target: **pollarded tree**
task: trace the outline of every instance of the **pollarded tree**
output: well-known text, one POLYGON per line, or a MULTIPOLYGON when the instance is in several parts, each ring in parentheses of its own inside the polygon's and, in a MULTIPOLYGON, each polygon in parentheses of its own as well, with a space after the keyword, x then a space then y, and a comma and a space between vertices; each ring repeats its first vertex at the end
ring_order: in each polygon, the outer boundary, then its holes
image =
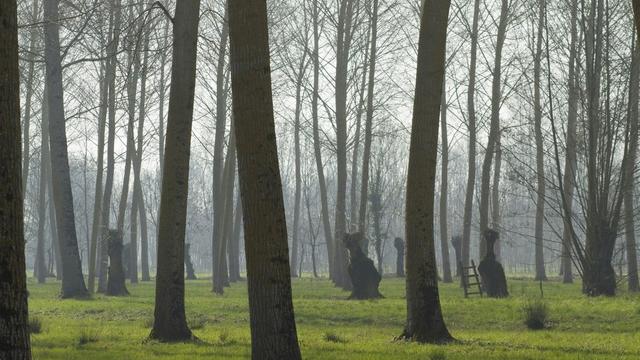
POLYGON ((0 4, 0 182, 0 243, 0 304, 0 359, 31 359, 28 325, 28 316, 25 259, 24 247, 25 243, 24 231, 21 162, 21 145, 19 83, 17 18, 16 0, 2 0, 0 4))
POLYGON ((434 204, 439 116, 442 94, 442 87, 435 87, 431 84, 442 84, 444 79, 447 30, 450 0, 425 0, 423 6, 418 53, 418 62, 414 103, 414 111, 412 124, 406 199, 406 274, 407 322, 402 337, 420 342, 443 343, 453 340, 444 322, 440 305, 434 234, 434 204))
POLYGON ((184 306, 184 255, 191 135, 194 97, 200 0, 177 2, 175 17, 173 21, 173 29, 174 39, 172 72, 167 129, 167 137, 163 170, 162 192, 159 213, 158 250, 154 323, 150 338, 168 342, 186 341, 192 339, 192 334, 187 325, 184 306))
POLYGON ((233 108, 238 160, 238 169, 243 210, 251 327, 252 359, 301 359, 298 345, 292 299, 286 223, 277 149, 273 108, 266 2, 260 0, 230 1, 229 7, 233 108))

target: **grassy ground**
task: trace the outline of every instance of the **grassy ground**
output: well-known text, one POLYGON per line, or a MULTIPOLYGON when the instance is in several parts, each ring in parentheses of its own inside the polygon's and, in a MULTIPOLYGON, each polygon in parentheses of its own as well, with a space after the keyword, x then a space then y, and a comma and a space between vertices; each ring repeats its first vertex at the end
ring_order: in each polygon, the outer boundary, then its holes
MULTIPOLYGON (((531 281, 510 279, 511 298, 501 300, 472 298, 464 299, 461 289, 455 284, 441 284, 441 296, 445 318, 450 330, 460 342, 444 346, 423 345, 393 341, 401 332, 405 318, 404 280, 385 278, 380 286, 385 299, 374 301, 346 301, 348 294, 333 287, 328 280, 303 279, 294 281, 293 290, 299 339, 304 359, 433 359, 640 359, 640 296, 622 293, 616 298, 587 298, 581 295, 579 285, 568 286, 551 281, 543 285, 544 297, 550 312, 550 325, 547 330, 529 331, 523 323, 522 306, 531 298, 540 297, 539 285, 531 281)), ((187 281, 187 315, 193 331, 204 343, 169 345, 143 341, 151 329, 154 287, 152 282, 128 286, 132 296, 124 298, 96 297, 90 300, 61 300, 57 298, 59 284, 51 282, 44 285, 29 282, 30 300, 30 316, 41 321, 43 331, 32 336, 35 359, 245 359, 250 355, 249 317, 245 284, 235 284, 222 296, 214 296, 210 291, 209 280, 187 281)))

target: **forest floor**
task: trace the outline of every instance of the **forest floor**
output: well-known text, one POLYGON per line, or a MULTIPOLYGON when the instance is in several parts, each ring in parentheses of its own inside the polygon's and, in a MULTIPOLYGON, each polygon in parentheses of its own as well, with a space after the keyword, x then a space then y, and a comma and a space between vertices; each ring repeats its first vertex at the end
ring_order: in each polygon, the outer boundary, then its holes
MULTIPOLYGON (((327 280, 305 278, 293 281, 294 303, 300 344, 304 359, 419 359, 423 360, 476 359, 640 359, 640 296, 622 292, 615 298, 587 298, 580 293, 580 284, 566 285, 551 281, 543 283, 544 299, 549 309, 550 322, 547 329, 536 331, 528 330, 523 321, 523 307, 529 299, 540 297, 539 283, 529 280, 508 280, 511 295, 508 299, 465 298, 457 284, 441 284, 441 298, 446 322, 457 343, 443 346, 417 344, 394 340, 402 331, 406 314, 403 279, 384 278, 380 288, 386 299, 371 301, 347 301, 348 293, 336 288, 327 280)), ((127 284, 132 296, 121 298, 98 296, 90 300, 58 300, 59 284, 52 281, 40 286, 30 279, 30 317, 39 319, 42 325, 41 333, 31 335, 35 359, 95 360, 104 359, 248 359, 250 354, 249 320, 246 283, 233 284, 222 296, 213 296, 209 280, 187 281, 186 304, 188 320, 195 335, 203 342, 199 344, 162 344, 144 341, 150 332, 154 307, 154 283, 127 284)))

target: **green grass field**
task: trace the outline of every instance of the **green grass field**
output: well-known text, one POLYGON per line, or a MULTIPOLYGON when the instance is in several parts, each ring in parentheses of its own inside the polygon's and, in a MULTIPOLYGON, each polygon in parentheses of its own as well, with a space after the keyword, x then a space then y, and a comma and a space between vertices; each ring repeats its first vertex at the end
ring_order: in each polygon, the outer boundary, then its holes
MULTIPOLYGON (((548 282, 543 285, 544 299, 549 308, 550 323, 546 330, 530 331, 525 325, 522 309, 527 300, 540 296, 539 285, 532 281, 510 279, 509 283, 511 295, 509 299, 465 298, 457 284, 441 284, 441 297, 445 318, 451 332, 459 342, 445 346, 423 345, 393 340, 401 333, 405 318, 404 280, 385 278, 380 286, 385 299, 373 301, 348 301, 348 293, 333 287, 329 281, 304 278, 293 282, 294 303, 300 344, 304 359, 434 359, 640 359, 640 296, 623 293, 614 298, 587 298, 580 293, 580 286, 548 282)), ((187 315, 194 334, 203 342, 198 344, 163 344, 144 341, 150 330, 154 306, 154 287, 153 283, 127 284, 132 296, 123 298, 112 298, 99 295, 90 300, 61 300, 57 298, 60 284, 53 282, 39 285, 30 280, 30 317, 41 320, 42 332, 31 335, 35 359, 246 359, 251 354, 246 284, 233 284, 223 296, 213 296, 208 280, 188 281, 186 292, 187 315)))

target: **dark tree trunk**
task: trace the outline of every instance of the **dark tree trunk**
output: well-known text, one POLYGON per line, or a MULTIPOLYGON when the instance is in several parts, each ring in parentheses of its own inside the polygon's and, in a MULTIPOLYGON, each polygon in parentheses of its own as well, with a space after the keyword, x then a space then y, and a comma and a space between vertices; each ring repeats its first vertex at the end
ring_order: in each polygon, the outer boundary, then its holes
POLYGON ((396 265, 396 276, 399 277, 405 277, 404 261, 405 253, 405 245, 404 241, 400 238, 399 237, 394 239, 394 246, 397 252, 396 265))
POLYGON ((266 1, 248 0, 241 2, 232 0, 229 4, 229 18, 231 49, 233 110, 238 159, 238 168, 243 211, 251 328, 252 358, 257 360, 300 359, 301 355, 298 344, 292 298, 286 222, 278 159, 272 97, 266 1))
POLYGON ((0 355, 0 359, 23 360, 31 359, 28 325, 28 312, 25 262, 25 245, 23 211, 23 199, 21 165, 20 95, 19 82, 17 16, 16 0, 2 0, 0 4, 0 75, 0 147, 0 208, 0 295, 0 355))
POLYGON ((89 296, 83 277, 76 232, 73 201, 67 145, 64 108, 61 57, 60 53, 58 0, 46 0, 44 9, 45 19, 45 55, 47 86, 48 92, 47 97, 49 112, 50 145, 51 153, 53 188, 53 196, 56 212, 56 219, 63 271, 61 297, 64 298, 89 296))
POLYGON ((406 278, 407 324, 401 337, 423 343, 443 343, 453 340, 445 324, 440 305, 434 234, 434 202, 436 163, 440 106, 442 98, 442 87, 433 84, 441 85, 444 79, 447 30, 450 0, 426 0, 422 11, 418 52, 418 62, 408 170, 406 200, 406 235, 407 271, 406 278))
POLYGON ((125 284, 125 272, 123 260, 123 238, 122 233, 117 230, 110 230, 108 233, 108 237, 106 240, 109 244, 109 258, 110 262, 109 266, 108 275, 107 290, 105 294, 109 296, 125 296, 130 295, 125 284))
POLYGON ((162 181, 162 192, 159 217, 157 275, 155 300, 154 323, 150 338, 165 342, 175 342, 191 340, 193 336, 186 322, 184 302, 184 253, 187 207, 190 150, 195 82, 200 0, 177 2, 173 31, 174 35, 172 75, 167 131, 167 139, 162 181))
POLYGON ((481 277, 483 289, 489 297, 500 298, 506 297, 510 294, 508 294, 506 278, 503 267, 496 259, 494 248, 496 242, 497 242, 499 235, 496 231, 490 229, 485 232, 485 236, 487 245, 486 255, 480 263, 478 269, 481 277))
POLYGON ((349 298, 358 300, 379 298, 383 297, 378 290, 379 284, 381 280, 381 276, 374 265, 372 260, 368 258, 362 249, 361 243, 363 240, 363 233, 357 232, 358 233, 345 234, 344 240, 345 246, 349 252, 350 263, 349 261, 348 271, 353 288, 352 292, 349 298))
POLYGON ((443 271, 443 282, 448 283, 452 282, 451 270, 449 254, 448 237, 448 210, 447 206, 448 194, 448 174, 449 152, 449 146, 447 132, 447 113, 448 107, 446 97, 446 76, 443 82, 441 112, 441 124, 442 152, 441 177, 440 206, 439 210, 441 250, 443 271))

